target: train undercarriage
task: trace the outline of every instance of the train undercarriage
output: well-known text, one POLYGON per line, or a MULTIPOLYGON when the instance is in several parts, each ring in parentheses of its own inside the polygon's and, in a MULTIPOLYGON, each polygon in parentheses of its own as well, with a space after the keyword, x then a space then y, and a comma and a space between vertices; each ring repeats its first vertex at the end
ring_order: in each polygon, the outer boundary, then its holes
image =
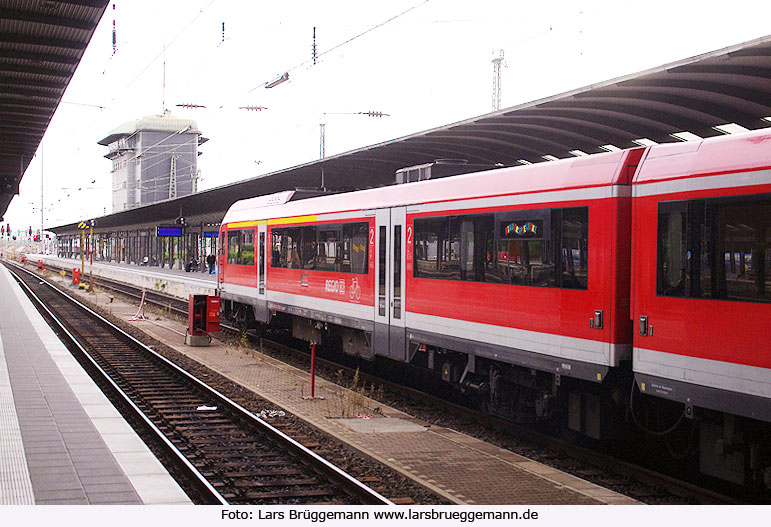
MULTIPOLYGON (((618 446, 637 444, 643 440, 665 450, 672 463, 690 462, 704 475, 767 494, 771 486, 771 423, 695 407, 688 416, 684 404, 640 393, 636 388, 629 363, 611 370, 602 383, 598 383, 489 359, 453 350, 410 341, 406 362, 447 386, 487 413, 520 424, 546 424, 573 440, 594 444, 614 442, 618 446)), ((268 325, 256 320, 251 306, 223 300, 223 315, 242 327, 262 331, 268 329, 282 331, 296 339, 319 344, 325 352, 336 352, 367 361, 375 360, 371 336, 367 331, 272 311, 268 325)))

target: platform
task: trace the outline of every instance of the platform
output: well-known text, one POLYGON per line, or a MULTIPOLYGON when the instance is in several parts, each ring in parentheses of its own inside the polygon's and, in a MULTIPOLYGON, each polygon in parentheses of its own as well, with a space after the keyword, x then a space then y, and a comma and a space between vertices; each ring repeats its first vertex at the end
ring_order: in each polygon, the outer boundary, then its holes
POLYGON ((66 504, 190 504, 186 495, 80 366, 35 309, 7 270, 3 266, 0 270, 0 296, 3 300, 3 315, 0 319, 0 505, 66 504))
POLYGON ((89 264, 87 259, 84 264, 80 259, 61 258, 56 256, 30 254, 26 257, 31 264, 35 264, 40 259, 46 267, 54 266, 69 270, 76 268, 84 270, 84 280, 88 283, 88 278, 92 273, 98 287, 99 277, 120 281, 144 288, 148 290, 161 292, 184 299, 188 299, 188 294, 202 294, 213 295, 216 287, 216 281, 217 275, 204 272, 187 272, 183 270, 174 268, 154 266, 143 266, 134 264, 100 261, 89 264))
POLYGON ((310 383, 309 374, 254 350, 236 348, 216 341, 210 347, 192 347, 184 345, 185 325, 153 315, 144 321, 131 321, 137 310, 137 306, 113 301, 104 293, 89 294, 79 291, 81 295, 160 341, 265 398, 279 408, 287 410, 372 458, 376 459, 457 504, 637 504, 635 500, 500 448, 444 427, 432 425, 321 379, 316 380, 317 394, 325 399, 309 401, 310 383), (351 415, 351 404, 360 410, 359 415, 351 415))

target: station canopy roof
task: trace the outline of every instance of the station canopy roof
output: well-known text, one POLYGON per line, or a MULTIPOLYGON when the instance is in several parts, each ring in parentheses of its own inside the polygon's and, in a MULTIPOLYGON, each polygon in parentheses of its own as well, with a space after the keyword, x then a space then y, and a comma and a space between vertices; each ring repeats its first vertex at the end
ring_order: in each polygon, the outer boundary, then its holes
POLYGON ((0 0, 0 218, 4 215, 14 195, 18 194, 19 183, 38 147, 58 105, 108 4, 109 0, 0 0))
MULTIPOLYGON (((512 165, 533 163, 648 144, 701 138, 771 126, 771 35, 655 68, 403 137, 196 194, 98 218, 97 230, 116 230, 152 225, 183 215, 189 222, 218 222, 231 204, 239 199, 298 188, 325 188, 332 190, 359 189, 394 184, 396 170, 441 159, 466 159, 469 163, 512 165)), ((77 223, 51 229, 59 234, 77 231, 77 223)))

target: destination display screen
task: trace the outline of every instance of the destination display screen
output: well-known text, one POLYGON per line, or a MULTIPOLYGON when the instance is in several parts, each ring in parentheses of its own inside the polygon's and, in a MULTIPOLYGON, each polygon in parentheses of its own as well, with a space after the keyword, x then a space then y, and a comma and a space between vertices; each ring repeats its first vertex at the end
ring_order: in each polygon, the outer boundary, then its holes
POLYGON ((165 227, 157 226, 157 237, 182 237, 182 227, 165 227))
POLYGON ((507 239, 516 239, 539 238, 543 238, 543 220, 533 220, 529 221, 503 222, 500 228, 501 229, 500 236, 507 239))

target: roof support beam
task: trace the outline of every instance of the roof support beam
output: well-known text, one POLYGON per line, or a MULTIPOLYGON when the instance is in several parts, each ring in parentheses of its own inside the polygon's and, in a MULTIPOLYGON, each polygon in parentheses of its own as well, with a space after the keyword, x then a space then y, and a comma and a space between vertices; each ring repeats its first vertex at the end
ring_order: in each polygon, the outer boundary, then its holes
POLYGON ((0 8, 0 19, 20 21, 57 26, 90 31, 94 30, 97 24, 95 21, 87 20, 79 20, 71 19, 60 16, 56 16, 28 11, 21 11, 17 10, 0 8))
POLYGON ((5 122, 0 122, 0 133, 4 133, 8 132, 15 133, 21 135, 29 135, 36 136, 40 135, 40 126, 38 126, 27 124, 12 124, 5 122))
POLYGON ((4 112, 0 108, 0 124, 17 124, 30 126, 31 125, 38 126, 36 125, 41 125, 45 126, 50 120, 50 116, 34 116, 26 114, 13 114, 4 112))
POLYGON ((71 76, 73 72, 51 67, 44 67, 24 65, 8 63, 4 63, 0 60, 0 73, 20 73, 32 75, 41 75, 55 77, 64 79, 65 83, 71 76))
MULTIPOLYGON (((74 66, 78 64, 80 59, 77 57, 68 56, 46 52, 33 52, 25 51, 3 50, 3 55, 5 58, 9 58, 32 61, 36 63, 39 62, 47 62, 64 64, 74 66)), ((73 67, 70 73, 74 73, 74 67, 73 67)))
POLYGON ((82 52, 87 44, 85 43, 71 40, 52 38, 47 38, 31 35, 21 35, 4 32, 0 32, 0 42, 6 43, 21 44, 59 48, 74 50, 82 52))
MULTIPOLYGON (((49 5, 53 4, 77 5, 79 6, 98 8, 104 9, 109 4, 109 0, 49 0, 45 3, 49 5)), ((59 6, 54 5, 52 9, 58 9, 59 6)))
POLYGON ((14 97, 4 97, 0 92, 0 109, 10 109, 12 110, 17 109, 22 110, 26 113, 27 108, 49 108, 51 115, 57 106, 56 103, 44 101, 35 101, 31 104, 30 102, 14 97))
MULTIPOLYGON (((63 90, 68 85, 68 78, 63 78, 59 81, 49 81, 35 80, 22 77, 13 76, 0 74, 0 84, 5 84, 15 86, 15 87, 22 86, 29 88, 43 88, 59 90, 63 90)), ((2 69, 0 66, 0 72, 2 69)))
POLYGON ((59 101, 62 95, 63 89, 55 89, 52 93, 52 90, 48 88, 40 88, 42 89, 29 88, 1 87, 0 89, 4 94, 19 95, 26 97, 35 97, 59 101))

